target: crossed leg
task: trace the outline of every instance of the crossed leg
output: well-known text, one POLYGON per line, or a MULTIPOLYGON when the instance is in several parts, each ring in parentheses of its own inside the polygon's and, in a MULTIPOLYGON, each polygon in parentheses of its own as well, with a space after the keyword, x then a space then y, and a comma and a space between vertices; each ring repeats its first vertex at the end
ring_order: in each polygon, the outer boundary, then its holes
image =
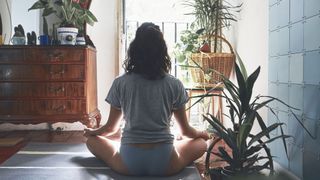
POLYGON ((91 153, 95 155, 98 158, 102 160, 112 169, 119 173, 123 174, 128 175, 128 171, 121 158, 119 153, 119 149, 120 143, 118 140, 114 140, 101 136, 89 136, 87 140, 87 146, 91 153))
MULTIPOLYGON (((204 139, 199 138, 197 139, 186 139, 175 141, 174 145, 174 149, 172 153, 170 162, 168 166, 167 175, 172 175, 177 173, 197 159, 201 157, 205 153, 207 149, 207 145, 204 139)), ((98 158, 104 161, 109 167, 117 172, 122 174, 129 175, 128 171, 121 158, 118 149, 119 151, 120 142, 116 140, 112 140, 102 136, 89 136, 87 142, 87 146, 90 151, 98 158)))
POLYGON ((207 145, 205 140, 201 138, 196 138, 198 139, 186 139, 175 141, 174 144, 175 149, 172 153, 171 161, 170 162, 167 172, 168 175, 176 174, 177 173, 197 159, 201 157, 206 151, 207 149, 207 145))

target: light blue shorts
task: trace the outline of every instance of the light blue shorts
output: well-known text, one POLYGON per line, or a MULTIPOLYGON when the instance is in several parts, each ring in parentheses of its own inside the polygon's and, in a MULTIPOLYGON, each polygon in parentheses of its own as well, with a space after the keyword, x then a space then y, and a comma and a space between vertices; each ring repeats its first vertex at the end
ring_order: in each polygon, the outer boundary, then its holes
POLYGON ((167 171, 173 149, 173 144, 160 144, 155 146, 151 148, 145 148, 137 147, 127 144, 122 144, 120 148, 120 155, 130 174, 138 176, 162 176, 166 175, 166 171, 167 171))

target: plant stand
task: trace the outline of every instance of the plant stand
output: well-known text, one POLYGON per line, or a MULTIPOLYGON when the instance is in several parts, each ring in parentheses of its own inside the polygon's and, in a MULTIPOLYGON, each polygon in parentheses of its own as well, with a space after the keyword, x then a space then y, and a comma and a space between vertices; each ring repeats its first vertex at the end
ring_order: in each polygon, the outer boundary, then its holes
MULTIPOLYGON (((209 111, 208 113, 213 114, 215 116, 219 119, 222 124, 223 122, 223 118, 222 103, 222 99, 221 97, 217 97, 213 96, 210 98, 209 111)), ((186 89, 188 93, 189 97, 195 96, 197 95, 206 93, 209 89, 193 87, 189 88, 187 87, 186 89)), ((222 95, 223 86, 221 89, 219 87, 218 89, 213 91, 212 94, 222 95)), ((190 121, 191 108, 189 108, 187 111, 187 119, 189 119, 190 121)), ((190 107, 191 107, 192 103, 190 99, 188 102, 188 107, 190 107)))

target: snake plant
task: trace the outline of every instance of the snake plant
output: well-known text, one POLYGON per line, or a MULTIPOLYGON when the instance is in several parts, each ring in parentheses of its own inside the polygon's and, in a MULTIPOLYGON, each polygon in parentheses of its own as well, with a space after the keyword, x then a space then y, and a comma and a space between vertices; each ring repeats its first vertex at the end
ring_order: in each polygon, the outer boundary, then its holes
MULTIPOLYGON (((195 103, 206 97, 219 96, 227 102, 226 108, 228 112, 224 115, 232 122, 232 127, 230 128, 225 127, 214 115, 209 114, 203 115, 204 117, 215 130, 217 138, 210 144, 206 158, 206 171, 211 175, 217 175, 227 177, 255 175, 259 175, 264 170, 269 170, 268 175, 274 175, 273 157, 268 145, 270 143, 278 139, 281 139, 283 143, 285 152, 288 154, 286 139, 292 136, 284 134, 283 127, 284 123, 278 122, 267 126, 263 118, 258 111, 263 108, 268 108, 277 118, 277 115, 269 105, 270 102, 276 101, 289 107, 290 111, 293 113, 292 109, 295 109, 277 98, 270 96, 259 95, 253 98, 252 97, 253 88, 260 72, 260 67, 257 68, 252 74, 248 76, 245 67, 240 59, 240 66, 235 63, 235 69, 237 85, 224 76, 222 83, 223 83, 225 87, 221 95, 212 93, 215 88, 209 90, 206 94, 200 95, 195 97, 200 99, 195 103), (212 155, 216 156, 227 165, 224 167, 214 169, 209 167, 211 154, 212 155), (219 146, 216 151, 212 151, 220 140, 223 140, 231 151, 229 151, 223 147, 219 146), (252 132, 253 125, 256 122, 260 127, 260 131, 254 134, 252 132), (280 131, 281 135, 271 136, 270 133, 278 128, 280 131)), ((312 138, 314 138, 299 119, 293 114, 301 125, 312 138)))

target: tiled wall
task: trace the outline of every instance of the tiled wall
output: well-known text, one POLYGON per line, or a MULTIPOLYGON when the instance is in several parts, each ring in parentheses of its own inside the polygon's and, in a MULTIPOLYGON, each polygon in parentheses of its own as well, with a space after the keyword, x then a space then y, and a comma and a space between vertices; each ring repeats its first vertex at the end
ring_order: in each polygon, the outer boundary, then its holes
MULTIPOLYGON (((271 107, 275 108, 280 120, 287 124, 284 128, 286 133, 294 137, 288 140, 289 154, 289 159, 286 157, 281 140, 271 144, 271 152, 275 156, 278 156, 273 159, 302 179, 309 180, 315 180, 320 178, 320 0, 269 0, 269 78, 269 94, 273 96, 277 97, 290 105, 301 110, 295 111, 298 116, 317 139, 315 140, 311 139, 288 111, 288 108, 279 103, 273 103, 271 107)), ((268 119, 269 123, 275 122, 276 120, 269 111, 268 119)), ((279 130, 273 133, 273 135, 279 135, 279 130)))

